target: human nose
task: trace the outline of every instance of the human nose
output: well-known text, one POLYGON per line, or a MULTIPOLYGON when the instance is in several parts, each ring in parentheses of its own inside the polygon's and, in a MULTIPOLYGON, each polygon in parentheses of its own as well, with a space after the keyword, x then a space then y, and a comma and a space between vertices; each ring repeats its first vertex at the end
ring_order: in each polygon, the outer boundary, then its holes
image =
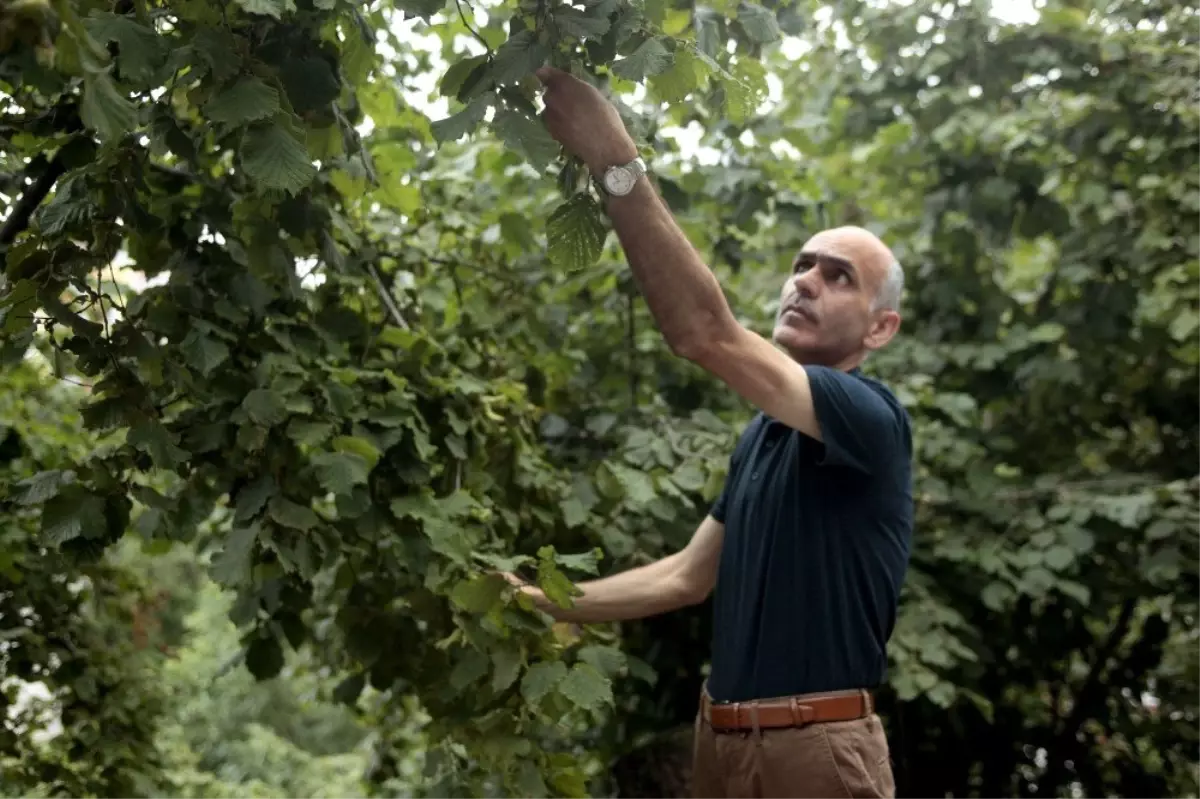
POLYGON ((814 299, 818 296, 820 289, 819 284, 819 280, 814 277, 814 273, 819 271, 814 268, 808 268, 797 272, 793 278, 793 284, 795 292, 802 297, 806 299, 814 299))

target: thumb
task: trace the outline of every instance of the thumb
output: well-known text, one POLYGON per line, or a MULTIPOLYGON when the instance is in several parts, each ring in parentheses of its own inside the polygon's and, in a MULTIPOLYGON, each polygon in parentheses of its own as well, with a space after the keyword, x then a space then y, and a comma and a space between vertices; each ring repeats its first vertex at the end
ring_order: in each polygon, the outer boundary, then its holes
POLYGON ((553 83, 566 76, 566 73, 556 68, 548 66, 543 66, 534 72, 535 77, 544 85, 548 87, 553 83))

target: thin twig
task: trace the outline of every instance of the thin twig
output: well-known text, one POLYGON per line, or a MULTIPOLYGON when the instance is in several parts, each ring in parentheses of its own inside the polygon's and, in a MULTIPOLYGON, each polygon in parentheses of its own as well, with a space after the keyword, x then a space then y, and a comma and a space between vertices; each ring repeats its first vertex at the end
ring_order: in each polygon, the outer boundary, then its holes
POLYGON ((24 175, 29 177, 36 168, 44 167, 44 171, 30 187, 24 191, 0 229, 0 251, 5 250, 28 225, 34 212, 49 193, 58 179, 66 170, 65 165, 57 158, 47 162, 45 156, 39 154, 26 168, 24 175))
POLYGON ((456 5, 460 18, 465 26, 472 34, 485 48, 488 54, 492 53, 492 49, 488 43, 466 18, 462 5, 462 0, 455 0, 456 5))
POLYGON ((372 278, 378 293, 381 299, 388 309, 396 325, 404 329, 409 329, 409 326, 391 297, 374 264, 367 264, 367 270, 372 278))

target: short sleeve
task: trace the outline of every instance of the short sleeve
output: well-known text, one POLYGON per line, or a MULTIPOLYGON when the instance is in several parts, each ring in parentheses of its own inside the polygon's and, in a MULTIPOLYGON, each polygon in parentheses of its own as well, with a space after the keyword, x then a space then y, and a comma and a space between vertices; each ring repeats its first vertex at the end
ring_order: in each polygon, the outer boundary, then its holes
POLYGON ((884 393, 857 375, 822 366, 804 366, 809 378, 816 417, 820 427, 825 451, 819 464, 845 466, 867 474, 874 473, 878 464, 901 455, 907 429, 907 422, 903 409, 885 397, 884 393))

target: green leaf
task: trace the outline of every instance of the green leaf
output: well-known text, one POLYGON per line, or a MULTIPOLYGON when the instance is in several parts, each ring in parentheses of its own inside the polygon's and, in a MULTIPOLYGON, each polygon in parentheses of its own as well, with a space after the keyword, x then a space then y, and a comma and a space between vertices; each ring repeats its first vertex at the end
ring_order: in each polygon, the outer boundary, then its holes
POLYGON ((271 475, 265 474, 244 488, 238 493, 234 518, 234 524, 245 524, 258 514, 265 506, 269 499, 277 493, 277 486, 271 475))
POLYGON ((258 636, 248 646, 245 657, 248 669, 257 680, 267 680, 278 676, 284 666, 284 656, 278 640, 273 636, 258 636))
POLYGON ((491 610, 500 600, 507 582, 501 575, 489 574, 474 577, 468 580, 459 581, 451 593, 450 598, 458 606, 470 613, 485 613, 491 610))
POLYGON ((364 674, 358 673, 349 676, 342 680, 332 691, 332 699, 338 703, 352 706, 356 703, 364 688, 366 680, 364 674))
POLYGON ((270 427, 283 421, 287 415, 285 398, 272 389, 258 388, 248 393, 241 404, 242 408, 253 422, 264 427, 270 427))
POLYGON ((644 41, 632 54, 614 63, 611 68, 612 72, 619 77, 639 83, 649 77, 660 74, 671 66, 673 62, 673 57, 659 38, 651 38, 644 41))
POLYGON ((230 350, 224 343, 208 336, 198 328, 193 327, 180 345, 180 349, 188 365, 200 372, 201 375, 206 377, 230 356, 230 350))
POLYGON ((297 11, 294 0, 235 0, 236 4, 249 14, 269 16, 280 20, 284 14, 297 11))
POLYGON ((488 108, 492 101, 492 95, 488 94, 473 98, 463 109, 447 118, 432 122, 430 127, 436 141, 440 143, 453 142, 473 132, 484 119, 488 108))
POLYGON ((559 155, 561 148, 540 121, 532 120, 518 112, 506 109, 497 112, 491 124, 492 129, 505 145, 519 153, 540 172, 544 171, 559 155))
POLYGON ((148 454, 157 467, 171 469, 187 461, 190 454, 177 446, 178 436, 170 432, 160 423, 154 420, 146 420, 132 427, 127 436, 127 442, 136 449, 148 454))
POLYGON ((526 672, 521 681, 520 692, 528 704, 535 705, 544 697, 556 689, 567 675, 567 667, 562 661, 551 661, 537 663, 531 666, 526 672))
POLYGON ((492 83, 500 85, 514 83, 543 66, 550 54, 537 39, 535 32, 531 30, 524 30, 515 34, 497 50, 487 77, 492 83))
POLYGON ((168 50, 164 39, 153 30, 131 18, 97 10, 93 10, 84 22, 87 31, 102 46, 114 41, 118 46, 117 63, 121 77, 145 85, 155 80, 158 70, 166 61, 168 50))
POLYGON ((650 78, 650 85, 658 97, 669 103, 681 102, 690 94, 703 86, 707 79, 710 69, 699 57, 689 49, 680 48, 675 51, 674 60, 670 69, 650 78))
POLYGON ((774 13, 760 5, 748 2, 742 2, 739 7, 737 20, 750 39, 759 44, 765 44, 773 42, 781 38, 781 33, 774 13))
POLYGON ((235 84, 216 95, 204 107, 204 114, 213 122, 230 126, 238 126, 249 122, 273 117, 279 110, 279 94, 276 89, 266 84, 257 77, 243 76, 235 84))
POLYGON ((284 117, 277 116, 272 122, 256 124, 247 130, 242 140, 240 152, 243 165, 247 175, 261 188, 284 190, 294 195, 310 183, 318 172, 310 159, 305 143, 298 138, 303 132, 293 132, 280 121, 284 117))
POLYGON ((285 88, 293 111, 302 116, 316 110, 325 108, 336 99, 341 90, 338 79, 325 59, 313 56, 304 58, 289 59, 280 74, 280 78, 285 88))
POLYGON ((138 120, 136 108, 128 98, 118 90, 108 75, 103 73, 90 73, 85 76, 83 97, 80 109, 81 117, 85 125, 96 132, 103 141, 112 141, 118 139, 135 128, 138 120))
POLYGON ((572 529, 582 525, 588 520, 588 511, 577 497, 572 496, 567 498, 560 504, 560 508, 563 514, 563 520, 567 527, 572 529))
POLYGON ((474 648, 466 648, 463 652, 462 656, 450 673, 448 681, 450 687, 459 692, 485 675, 490 664, 490 660, 485 654, 474 648))
POLYGON ((606 704, 611 704, 613 700, 611 681, 590 664, 585 662, 575 664, 557 687, 558 691, 575 705, 583 709, 598 709, 606 704))
POLYGON ((579 194, 556 208, 551 214, 547 222, 547 240, 548 254, 552 262, 559 266, 573 270, 589 266, 597 261, 602 252, 607 233, 599 207, 589 194, 579 194))
POLYGON ((91 539, 104 531, 105 504, 103 500, 78 483, 74 483, 64 487, 42 506, 41 532, 47 546, 56 547, 81 536, 91 539))
POLYGON ((586 552, 572 555, 556 553, 554 557, 556 562, 564 568, 589 574, 597 575, 599 562, 603 556, 603 550, 597 548, 586 552))
POLYGON ((316 471, 318 479, 325 489, 335 494, 347 495, 351 494, 354 486, 367 483, 370 468, 365 460, 357 454, 340 452, 332 453, 323 452, 313 455, 311 459, 316 471))
POLYGON ((307 531, 319 524, 319 518, 311 509, 298 504, 282 496, 276 495, 270 501, 268 511, 269 516, 280 525, 302 531, 307 531))
POLYGON ((491 686, 493 690, 498 693, 506 690, 515 683, 519 675, 523 660, 522 653, 517 648, 504 648, 493 651, 492 656, 492 679, 491 686))
POLYGON ((234 527, 226 540, 224 549, 213 560, 210 572, 213 579, 227 588, 237 588, 248 583, 251 579, 252 551, 259 531, 257 526, 234 527))
POLYGON ((339 452, 352 454, 362 459, 369 469, 374 467, 383 455, 376 446, 364 438, 353 436, 337 436, 331 443, 335 450, 339 452))
POLYGON ((535 763, 527 758, 519 761, 516 781, 517 795, 523 797, 537 798, 549 796, 550 792, 547 787, 540 771, 535 763))
POLYGON ((585 12, 570 6, 559 6, 553 13, 553 23, 560 33, 579 39, 593 39, 601 37, 609 30, 611 23, 606 17, 593 16, 585 12))
POLYGON ((592 644, 581 648, 578 654, 580 660, 590 665, 601 674, 611 678, 618 676, 626 667, 627 663, 625 654, 616 647, 592 644))
POLYGON ((73 483, 76 475, 72 470, 56 470, 41 471, 32 477, 20 481, 17 485, 25 489, 18 499, 20 504, 25 505, 40 504, 52 498, 58 494, 62 487, 73 483))
POLYGON ((488 57, 485 53, 481 55, 465 58, 455 62, 447 70, 439 83, 439 95, 448 98, 458 98, 469 76, 476 70, 486 64, 488 57))

